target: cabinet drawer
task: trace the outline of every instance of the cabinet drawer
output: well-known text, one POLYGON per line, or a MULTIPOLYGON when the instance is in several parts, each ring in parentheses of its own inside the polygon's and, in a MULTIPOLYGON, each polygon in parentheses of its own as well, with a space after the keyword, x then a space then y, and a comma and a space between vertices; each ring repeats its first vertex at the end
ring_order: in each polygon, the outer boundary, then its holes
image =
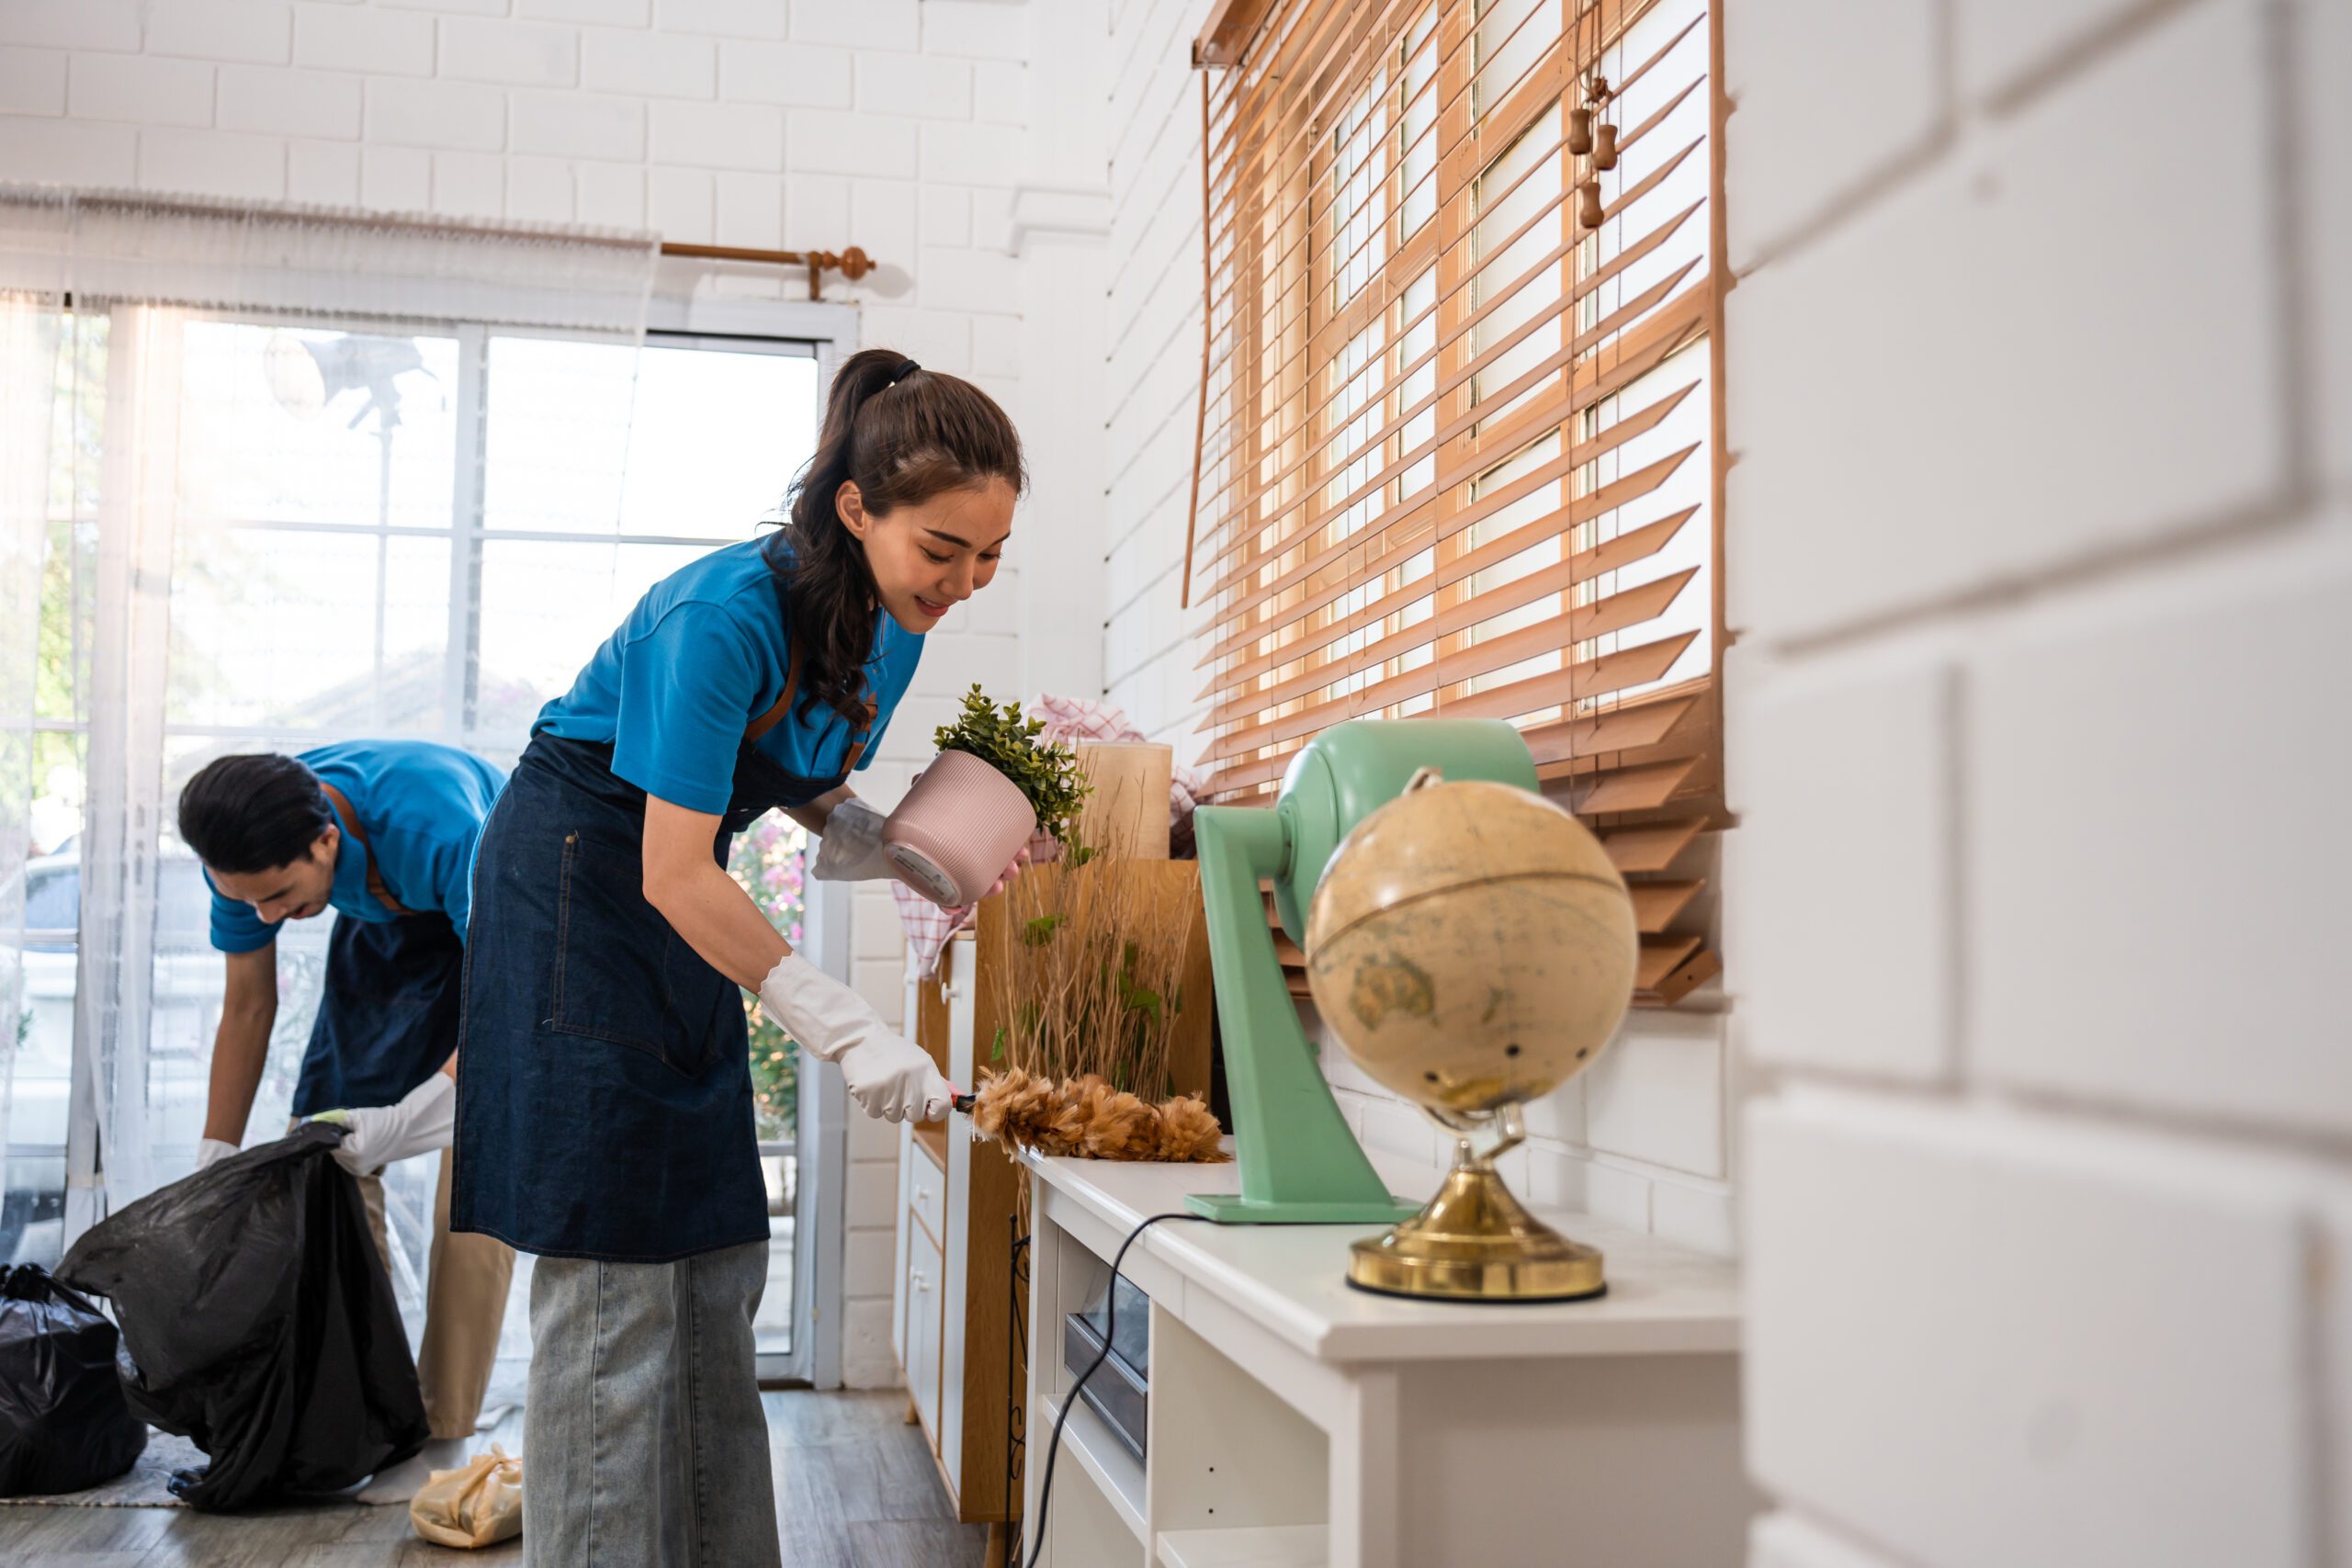
POLYGON ((907 1200, 909 1206, 929 1230, 929 1242, 935 1247, 943 1244, 945 1235, 944 1208, 944 1174, 922 1142, 917 1139, 910 1161, 910 1190, 907 1200))

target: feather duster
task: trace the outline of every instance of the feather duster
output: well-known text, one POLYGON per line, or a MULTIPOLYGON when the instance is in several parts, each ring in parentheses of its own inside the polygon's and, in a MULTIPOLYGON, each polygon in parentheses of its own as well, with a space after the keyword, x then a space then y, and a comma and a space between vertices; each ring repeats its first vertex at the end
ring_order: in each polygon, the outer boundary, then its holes
POLYGON ((1179 1097, 1156 1107, 1093 1075, 1057 1083, 1043 1076, 1014 1068, 983 1077, 972 1111, 975 1130, 981 1136, 1057 1156, 1082 1155, 1102 1159, 1213 1163, 1227 1158, 1220 1145, 1221 1129, 1205 1104, 1196 1097, 1179 1097))

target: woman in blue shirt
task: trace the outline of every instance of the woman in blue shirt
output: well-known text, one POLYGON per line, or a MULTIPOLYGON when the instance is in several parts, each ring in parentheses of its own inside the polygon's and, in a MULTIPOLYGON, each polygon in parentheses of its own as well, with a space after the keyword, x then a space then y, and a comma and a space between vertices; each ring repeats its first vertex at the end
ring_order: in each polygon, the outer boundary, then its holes
POLYGON ((869 1113, 892 1121, 944 1115, 951 1092, 927 1054, 895 1032, 861 997, 798 957, 725 869, 731 834, 777 807, 828 838, 820 872, 878 874, 870 813, 842 785, 881 737, 920 658, 923 634, 993 577, 1024 476, 1017 433, 1000 407, 970 384, 878 349, 852 355, 834 380, 818 450, 796 481, 784 533, 713 552, 650 590, 564 696, 548 705, 483 833, 477 859, 460 1049, 453 1229, 487 1233, 537 1257, 530 1303, 534 1346, 526 1410, 526 1561, 566 1568, 682 1561, 754 1565, 779 1561, 765 1425, 756 1389, 752 1324, 765 1279, 768 1224, 740 987, 808 1051, 842 1065, 851 1093, 869 1113))

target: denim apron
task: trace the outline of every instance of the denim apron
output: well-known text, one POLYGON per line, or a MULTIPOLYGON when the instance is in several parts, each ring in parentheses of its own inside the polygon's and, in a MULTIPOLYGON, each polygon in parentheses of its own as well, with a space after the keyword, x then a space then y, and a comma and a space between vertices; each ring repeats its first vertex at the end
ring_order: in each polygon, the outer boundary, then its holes
MULTIPOLYGON (((767 1198, 758 1158, 743 992, 702 959, 641 896, 645 793, 611 773, 612 747, 541 734, 534 735, 486 824, 476 860, 460 1041, 452 1230, 486 1233, 534 1256, 660 1263, 768 1238, 767 1198)), ((730 801, 712 846, 715 862, 726 865, 733 836, 772 808, 807 804, 845 781, 872 733, 872 708, 836 774, 820 778, 793 774, 755 748, 757 739, 789 713, 800 670, 796 642, 782 698, 751 723, 737 755, 730 801)))
POLYGON ((338 916, 330 935, 322 997, 290 1109, 298 1118, 334 1109, 392 1104, 435 1073, 456 1047, 460 1008, 463 949, 453 924, 444 913, 411 911, 392 897, 356 812, 340 789, 322 784, 352 835, 368 855, 368 889, 395 919, 386 922, 338 916))

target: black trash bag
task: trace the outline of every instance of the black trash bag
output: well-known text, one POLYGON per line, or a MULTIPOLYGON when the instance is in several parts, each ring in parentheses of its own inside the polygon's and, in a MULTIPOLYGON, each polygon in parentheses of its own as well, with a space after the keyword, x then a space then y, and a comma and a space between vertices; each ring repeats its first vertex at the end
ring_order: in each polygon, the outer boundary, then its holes
POLYGON ((131 1204, 83 1235, 57 1269, 62 1280, 111 1300, 134 1370, 125 1369, 124 1388, 131 1411, 164 1430, 187 1436, 211 1459, 206 1468, 175 1473, 170 1488, 193 1507, 224 1511, 280 1495, 338 1491, 418 1452, 429 1435, 415 1369, 389 1280, 375 1250, 357 1184, 331 1156, 342 1133, 330 1125, 306 1124, 288 1138, 240 1153, 131 1204))
POLYGON ((81 1491, 130 1470, 146 1445, 146 1428, 126 1406, 116 1367, 117 1328, 87 1300, 56 1281, 38 1264, 0 1269, 0 1496, 51 1495, 81 1491))

